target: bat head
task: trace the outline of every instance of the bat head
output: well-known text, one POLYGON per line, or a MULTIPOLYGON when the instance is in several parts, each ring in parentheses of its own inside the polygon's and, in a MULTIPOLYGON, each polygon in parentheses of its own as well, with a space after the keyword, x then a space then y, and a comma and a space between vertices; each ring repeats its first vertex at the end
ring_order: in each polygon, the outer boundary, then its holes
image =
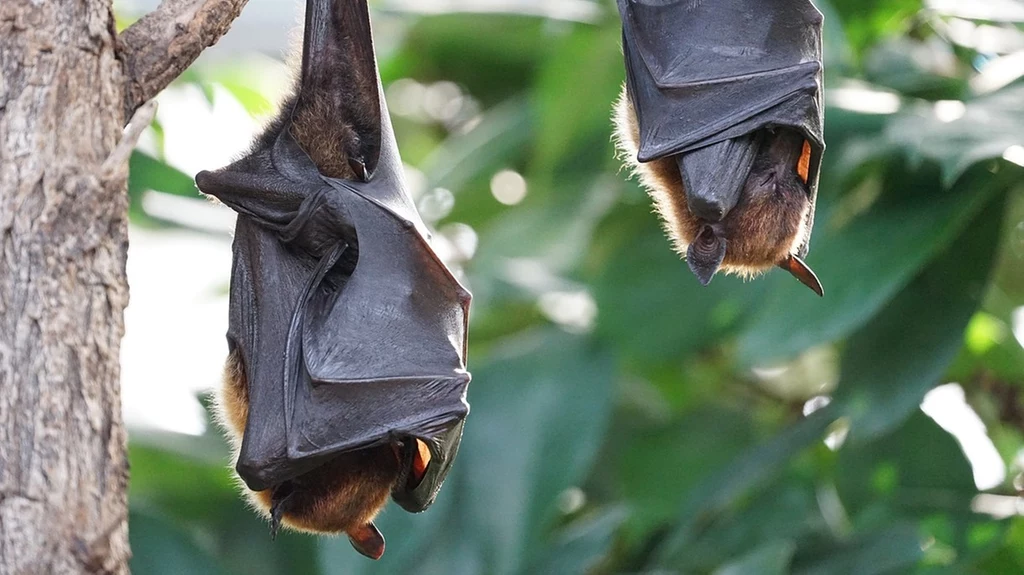
POLYGON ((811 205, 807 174, 811 147, 801 134, 786 128, 764 129, 689 152, 642 163, 636 161, 639 132, 631 100, 624 92, 617 105, 616 123, 617 127, 616 142, 622 157, 630 164, 653 199, 667 232, 702 285, 707 285, 718 271, 752 278, 776 266, 784 268, 821 296, 823 292, 812 270, 798 257, 811 205))
POLYGON ((407 438, 402 441, 340 453, 330 457, 323 465, 267 490, 253 493, 253 499, 257 506, 269 514, 274 535, 282 524, 297 531, 317 533, 345 533, 356 550, 372 559, 378 559, 384 554, 385 540, 373 521, 385 505, 388 498, 419 487, 431 468, 432 453, 423 441, 415 438, 407 438))
MULTIPOLYGON (((356 550, 369 558, 378 559, 383 555, 385 544, 383 536, 373 523, 390 495, 400 502, 421 487, 427 477, 437 473, 437 465, 431 465, 433 455, 427 443, 415 438, 406 438, 386 444, 332 455, 322 465, 268 489, 257 491, 246 490, 252 505, 270 519, 272 536, 283 526, 298 531, 316 533, 345 533, 356 550)), ((249 417, 248 384, 239 351, 234 349, 225 364, 223 385, 217 400, 218 421, 229 435, 236 461, 249 417)), ((457 434, 461 438, 461 424, 457 434)))
POLYGON ((334 178, 362 181, 368 181, 376 166, 381 150, 381 132, 382 112, 378 77, 366 2, 350 0, 307 0, 301 64, 294 94, 282 104, 280 114, 266 127, 253 145, 253 151, 270 148, 282 133, 287 132, 312 161, 322 175, 334 178))

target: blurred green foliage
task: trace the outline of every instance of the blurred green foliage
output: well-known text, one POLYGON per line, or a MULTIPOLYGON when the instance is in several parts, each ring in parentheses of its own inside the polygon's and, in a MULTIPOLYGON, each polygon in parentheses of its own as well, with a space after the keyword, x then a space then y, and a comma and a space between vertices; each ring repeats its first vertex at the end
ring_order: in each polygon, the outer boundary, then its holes
MULTIPOLYGON (((431 218, 441 237, 472 228, 480 245, 464 266, 474 299, 470 354, 472 408, 458 462, 432 509, 414 517, 391 505, 378 521, 389 547, 379 564, 355 554, 346 540, 283 534, 271 543, 266 525, 244 507, 226 467, 227 449, 213 430, 201 439, 140 432, 132 435, 131 537, 137 573, 486 574, 658 573, 743 574, 1024 573, 1024 518, 1015 515, 1024 435, 1024 351, 1011 332, 1013 310, 1024 304, 1024 83, 1018 74, 993 82, 997 64, 1022 54, 1024 33, 991 2, 986 21, 964 20, 909 0, 815 0, 826 16, 826 154, 810 261, 827 288, 821 301, 781 272, 750 283, 722 276, 702 289, 670 248, 643 192, 620 172, 610 140, 610 108, 623 79, 617 14, 611 2, 600 2, 597 20, 584 23, 517 14, 457 13, 418 17, 378 5, 396 35, 380 62, 404 159, 423 174, 424 203, 443 187, 455 201, 431 218), (918 408, 930 388, 959 381, 1008 467, 1007 480, 986 493, 1009 506, 1008 520, 979 511, 971 467, 957 441, 918 408), (461 112, 438 118, 395 103, 400 87, 428 91, 439 82, 455 82, 461 112), (518 205, 502 205, 491 193, 491 176, 508 168, 524 175, 528 193, 518 205), (832 402, 805 417, 804 402, 822 395, 832 402)), ((139 152, 132 160, 130 191, 195 195, 190 176, 139 152)), ((254 110, 266 102, 238 73, 192 73, 181 82, 222 84, 254 110)), ((148 219, 138 200, 132 210, 138 224, 148 219)))

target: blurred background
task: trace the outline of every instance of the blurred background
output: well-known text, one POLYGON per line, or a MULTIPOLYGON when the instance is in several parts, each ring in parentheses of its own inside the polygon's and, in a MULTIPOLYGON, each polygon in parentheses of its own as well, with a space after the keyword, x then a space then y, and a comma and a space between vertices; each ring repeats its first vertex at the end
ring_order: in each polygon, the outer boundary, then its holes
MULTIPOLYGON (((271 543, 268 526, 247 509, 232 481, 225 442, 207 416, 209 390, 218 385, 225 346, 232 212, 199 197, 191 179, 198 170, 220 167, 240 154, 292 83, 284 59, 301 37, 302 2, 251 0, 226 37, 159 98, 159 114, 131 162, 132 229, 128 272, 132 289, 123 352, 124 407, 131 434, 131 537, 135 573, 336 574, 741 574, 1024 573, 1024 348, 1024 3, 1014 0, 814 0, 825 16, 826 150, 810 262, 827 288, 822 300, 780 271, 752 283, 721 276, 702 289, 670 247, 644 193, 620 168, 610 141, 610 108, 624 80, 618 14, 611 0, 383 0, 371 3, 379 63, 409 182, 438 249, 474 293, 469 359, 471 411, 457 464, 432 509, 414 517, 391 505, 377 522, 389 542, 378 564, 353 552, 346 540, 283 534, 271 543)), ((156 6, 156 0, 114 3, 122 26, 156 6)))

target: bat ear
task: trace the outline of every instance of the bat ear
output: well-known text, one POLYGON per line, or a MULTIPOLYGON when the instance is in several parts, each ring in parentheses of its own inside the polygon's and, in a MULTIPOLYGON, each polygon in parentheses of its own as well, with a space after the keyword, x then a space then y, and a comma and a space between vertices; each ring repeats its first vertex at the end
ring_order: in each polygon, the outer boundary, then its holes
POLYGON ((392 493, 393 499, 404 509, 413 513, 418 513, 428 508, 433 502, 445 479, 458 452, 465 420, 461 419, 449 429, 429 439, 409 438, 403 441, 402 458, 403 471, 392 493))
POLYGON ((348 532, 348 537, 351 544, 358 552, 367 557, 376 560, 380 559, 384 553, 385 547, 385 541, 383 535, 371 521, 359 527, 355 528, 348 532))
POLYGON ((726 252, 726 240, 718 237, 710 226, 705 225, 699 234, 690 244, 687 250, 686 260, 689 268, 695 274, 702 285, 707 286, 720 267, 726 252))
POLYGON ((372 174, 378 162, 381 144, 381 120, 382 114, 378 79, 367 4, 366 0, 307 0, 299 96, 292 114, 293 120, 306 117, 310 123, 348 124, 357 137, 357 149, 350 161, 361 165, 365 173, 372 174))
POLYGON ((787 271, 794 276, 794 277, 821 297, 824 295, 823 288, 815 273, 811 270, 809 266, 798 257, 791 254, 777 266, 787 271))

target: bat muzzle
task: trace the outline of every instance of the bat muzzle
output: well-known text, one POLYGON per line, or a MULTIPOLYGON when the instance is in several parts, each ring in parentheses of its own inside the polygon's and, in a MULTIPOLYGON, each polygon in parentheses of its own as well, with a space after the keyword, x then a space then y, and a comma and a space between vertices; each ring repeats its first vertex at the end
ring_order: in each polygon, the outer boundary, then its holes
POLYGON ((742 195, 745 183, 754 163, 759 147, 759 135, 749 134, 676 155, 675 157, 682 180, 688 208, 695 217, 710 222, 722 221, 737 204, 742 195))

